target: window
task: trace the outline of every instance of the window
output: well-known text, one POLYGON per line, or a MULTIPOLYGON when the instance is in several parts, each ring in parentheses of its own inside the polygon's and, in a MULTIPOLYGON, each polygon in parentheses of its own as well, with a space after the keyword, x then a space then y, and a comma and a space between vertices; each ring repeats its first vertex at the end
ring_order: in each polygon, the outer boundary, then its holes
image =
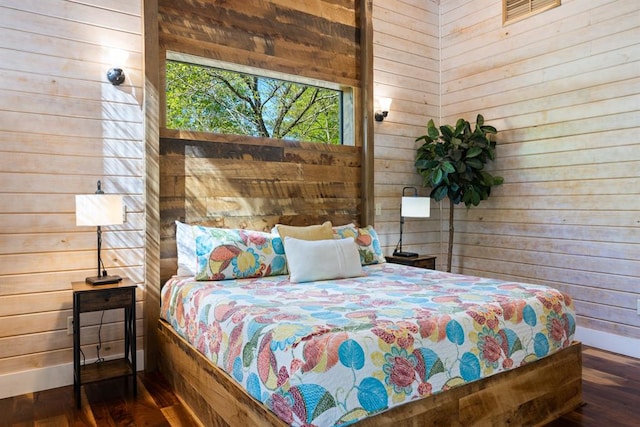
POLYGON ((503 23, 510 23, 524 18, 547 10, 559 6, 561 2, 560 0, 503 0, 503 23))
POLYGON ((351 105, 349 92, 323 82, 230 64, 191 58, 187 62, 183 54, 178 59, 169 57, 166 63, 166 128, 252 136, 336 144, 349 143, 351 138, 345 138, 343 131, 344 105, 351 105))

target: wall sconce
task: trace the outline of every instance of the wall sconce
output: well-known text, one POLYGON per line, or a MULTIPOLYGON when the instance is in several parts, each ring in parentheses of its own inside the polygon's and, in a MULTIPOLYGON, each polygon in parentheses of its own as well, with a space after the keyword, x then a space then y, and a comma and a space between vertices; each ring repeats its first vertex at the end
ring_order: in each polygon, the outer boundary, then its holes
MULTIPOLYGON (((122 68, 118 66, 114 66, 107 71, 107 78, 109 82, 115 86, 122 84, 125 80, 125 74, 122 68)), ((111 48, 108 52, 108 58, 111 64, 125 64, 128 58, 129 54, 127 51, 120 49, 115 48, 111 48)))
POLYGON ((422 218, 428 218, 430 215, 430 197, 418 197, 418 190, 414 187, 404 187, 402 191, 400 225, 400 236, 399 241, 393 253, 394 256, 405 257, 417 257, 419 254, 411 252, 404 252, 402 248, 403 226, 405 217, 422 218), (406 190, 412 190, 413 195, 409 197, 405 195, 406 190))
POLYGON ((374 119, 380 122, 384 120, 388 115, 388 114, 392 100, 391 98, 383 97, 377 97, 376 103, 379 107, 374 114, 374 119))
POLYGON ((117 86, 121 84, 125 81, 125 76, 124 72, 121 68, 113 67, 114 68, 110 68, 107 72, 107 78, 109 82, 115 86, 117 86))

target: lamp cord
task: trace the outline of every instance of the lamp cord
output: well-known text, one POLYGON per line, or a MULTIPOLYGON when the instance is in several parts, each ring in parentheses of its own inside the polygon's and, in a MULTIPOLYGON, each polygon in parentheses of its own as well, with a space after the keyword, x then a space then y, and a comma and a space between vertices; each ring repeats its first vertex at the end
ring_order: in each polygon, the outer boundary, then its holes
MULTIPOLYGON (((97 357, 96 361, 94 363, 98 364, 104 362, 105 360, 104 358, 100 356, 100 352, 102 344, 101 339, 101 329, 103 324, 103 320, 105 311, 102 311, 99 328, 98 331, 98 343, 96 347, 97 357)), ((80 347, 80 353, 82 356, 82 365, 86 365, 86 360, 85 355, 82 349, 80 347)))
POLYGON ((100 351, 102 346, 101 337, 101 329, 103 324, 103 320, 105 311, 102 311, 99 328, 98 331, 98 343, 96 347, 97 357, 95 364, 96 363, 100 363, 104 362, 104 357, 103 359, 100 355, 100 351))

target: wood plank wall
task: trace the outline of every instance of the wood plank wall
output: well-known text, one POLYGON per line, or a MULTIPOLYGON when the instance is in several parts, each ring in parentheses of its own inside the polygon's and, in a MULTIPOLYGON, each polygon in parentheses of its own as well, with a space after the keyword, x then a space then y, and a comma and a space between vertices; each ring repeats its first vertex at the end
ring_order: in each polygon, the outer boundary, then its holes
MULTIPOLYGON (((2 77, 0 81, 0 397, 72 383, 70 370, 55 370, 59 366, 69 366, 72 362, 72 336, 67 334, 67 317, 71 316, 72 296, 70 283, 96 274, 96 230, 90 227, 75 227, 75 195, 95 193, 97 180, 102 180, 104 192, 123 195, 128 212, 126 225, 104 228, 103 257, 109 273, 130 276, 137 282, 143 282, 143 160, 140 57, 142 49, 140 1, 99 0, 82 2, 61 0, 41 1, 3 0, 0 4, 0 50, 2 77), (128 79, 117 89, 106 81, 106 70, 115 64, 124 67, 128 79), (111 47, 128 51, 129 57, 125 63, 113 64, 108 56, 111 47), (32 370, 42 372, 30 381, 20 380, 32 370)), ((102 328, 103 356, 122 354, 122 314, 108 311, 102 328)), ((94 358, 100 318, 98 314, 83 316, 83 348, 88 361, 94 358)), ((143 313, 140 291, 138 313, 140 323, 143 313)), ((138 341, 142 349, 142 327, 138 341)))
POLYGON ((165 131, 161 141, 160 164, 161 175, 160 188, 161 240, 161 280, 164 281, 177 271, 177 261, 174 220, 180 220, 184 222, 226 228, 241 228, 268 231, 276 224, 303 225, 318 224, 330 219, 336 226, 359 221, 360 170, 362 154, 360 148, 236 136, 172 131, 165 131))
MULTIPOLYGON (((375 217, 375 227, 378 232, 386 254, 391 254, 399 238, 400 198, 404 186, 416 186, 422 196, 428 196, 429 190, 422 187, 422 182, 414 167, 417 144, 414 139, 425 133, 428 120, 439 115, 439 66, 438 5, 436 1, 413 0, 375 0, 373 9, 374 43, 374 96, 390 97, 393 101, 388 117, 382 122, 375 122, 375 165, 374 169, 375 193, 375 203, 379 208, 379 213, 375 217)), ((407 219, 404 226, 403 249, 424 254, 440 255, 440 214, 439 204, 432 201, 430 219, 407 219)), ((442 265, 443 258, 439 256, 437 264, 442 265)))
POLYGON ((452 0, 441 2, 442 58, 442 121, 451 123, 461 116, 473 120, 477 113, 483 113, 487 122, 499 128, 497 159, 493 169, 505 178, 505 184, 477 209, 456 208, 456 227, 453 269, 464 273, 548 283, 570 293, 576 300, 579 326, 624 337, 640 339, 640 317, 636 312, 640 289, 640 140, 637 131, 640 125, 640 2, 619 0, 563 0, 560 7, 510 25, 501 26, 501 0, 452 0))
MULTIPOLYGON (((161 251, 161 282, 177 271, 174 220, 222 227, 270 230, 277 222, 300 225, 317 223, 330 219, 337 224, 359 222, 360 214, 362 134, 357 130, 362 119, 356 119, 356 147, 288 142, 257 138, 161 130, 160 193, 161 251)), ((168 51, 312 78, 360 89, 361 81, 359 65, 360 31, 357 12, 360 2, 346 1, 323 1, 309 2, 238 0, 213 4, 209 1, 178 1, 160 0, 159 7, 160 70, 164 68, 164 59, 168 51)))
POLYGON ((359 58, 359 28, 356 14, 360 1, 346 0, 299 2, 284 0, 230 0, 222 2, 207 0, 159 0, 159 27, 161 48, 166 51, 174 51, 227 62, 323 80, 355 87, 360 85, 359 58))

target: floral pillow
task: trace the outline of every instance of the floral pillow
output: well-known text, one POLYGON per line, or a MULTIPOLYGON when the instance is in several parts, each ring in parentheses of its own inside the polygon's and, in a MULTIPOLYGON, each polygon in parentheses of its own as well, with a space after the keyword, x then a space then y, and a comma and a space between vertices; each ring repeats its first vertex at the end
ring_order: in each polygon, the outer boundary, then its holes
POLYGON ((280 237, 264 232, 239 229, 225 229, 200 226, 193 226, 197 261, 197 269, 196 280, 219 280, 270 276, 288 274, 283 243, 280 237))
POLYGON ((334 238, 339 239, 353 237, 357 245, 360 256, 361 264, 365 265, 382 263, 386 262, 377 233, 371 225, 364 228, 358 228, 353 223, 341 226, 336 226, 332 227, 334 238))

